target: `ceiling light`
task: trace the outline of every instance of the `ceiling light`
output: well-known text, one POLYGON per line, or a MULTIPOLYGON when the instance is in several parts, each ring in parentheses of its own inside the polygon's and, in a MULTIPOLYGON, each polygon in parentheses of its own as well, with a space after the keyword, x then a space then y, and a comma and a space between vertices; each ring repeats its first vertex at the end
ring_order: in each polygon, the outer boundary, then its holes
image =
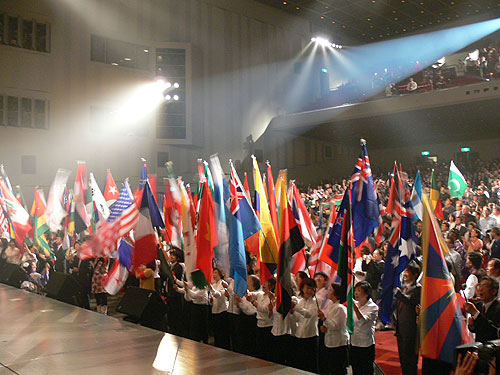
POLYGON ((149 53, 149 50, 147 49, 142 50, 146 53, 149 53))
POLYGON ((131 61, 131 58, 127 57, 125 57, 124 60, 127 61, 131 61))
POLYGON ((165 98, 167 101, 171 100, 171 96, 167 94, 165 97, 165 98))
POLYGON ((112 62, 111 65, 116 66, 120 65, 119 64, 115 62, 112 62))
POLYGON ((174 95, 173 98, 176 102, 177 101, 179 100, 179 96, 178 95, 174 95))
POLYGON ((174 88, 179 88, 180 87, 179 83, 175 82, 173 85, 174 88))

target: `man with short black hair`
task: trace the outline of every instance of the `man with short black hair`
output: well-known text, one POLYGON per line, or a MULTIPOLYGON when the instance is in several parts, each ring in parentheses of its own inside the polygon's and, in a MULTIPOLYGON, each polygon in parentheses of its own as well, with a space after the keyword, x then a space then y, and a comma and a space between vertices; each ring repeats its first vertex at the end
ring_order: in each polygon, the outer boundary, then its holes
MULTIPOLYGON (((496 258, 491 258, 488 263, 486 269, 487 275, 494 278, 496 280, 500 283, 500 259, 496 258)), ((500 289, 499 292, 496 299, 500 299, 500 289)))
POLYGON ((500 259, 500 229, 499 227, 495 227, 491 229, 490 234, 492 238, 492 243, 490 255, 490 258, 495 258, 500 259))
POLYGON ((476 305, 470 302, 466 302, 464 308, 471 316, 468 322, 471 332, 476 333, 476 341, 483 342, 494 340, 499 338, 500 320, 500 303, 497 299, 499 284, 497 280, 490 276, 483 276, 478 286, 476 291, 481 302, 476 305))

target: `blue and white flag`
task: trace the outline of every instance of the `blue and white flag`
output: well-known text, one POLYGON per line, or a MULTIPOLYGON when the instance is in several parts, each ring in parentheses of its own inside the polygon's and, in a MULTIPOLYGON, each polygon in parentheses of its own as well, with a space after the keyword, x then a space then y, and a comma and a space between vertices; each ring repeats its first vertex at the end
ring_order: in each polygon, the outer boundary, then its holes
POLYGON ((415 213, 418 218, 418 219, 422 220, 423 216, 422 192, 422 187, 420 173, 418 170, 415 180, 411 196, 411 204, 415 213))

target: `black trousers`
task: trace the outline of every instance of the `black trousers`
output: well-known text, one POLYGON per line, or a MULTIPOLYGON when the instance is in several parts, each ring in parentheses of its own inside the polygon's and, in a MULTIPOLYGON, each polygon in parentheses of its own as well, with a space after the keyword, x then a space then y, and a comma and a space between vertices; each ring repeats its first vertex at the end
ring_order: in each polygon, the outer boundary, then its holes
POLYGON ((315 336, 310 338, 297 338, 295 342, 296 342, 295 355, 297 361, 296 363, 296 367, 303 370, 315 373, 318 373, 317 356, 318 337, 315 336))
POLYGON ((167 317, 168 321, 169 333, 179 336, 183 336, 183 297, 180 295, 174 295, 172 296, 167 296, 167 317))
POLYGON ((264 360, 271 361, 272 354, 271 353, 272 339, 273 337, 271 333, 272 326, 268 327, 257 327, 256 332, 256 356, 264 360))
POLYGON ((256 339, 257 321, 255 315, 247 315, 242 312, 239 316, 239 324, 242 341, 241 339, 240 344, 241 353, 251 356, 256 356, 256 339))
MULTIPOLYGON (((345 375, 347 367, 347 359, 348 351, 347 346, 338 346, 340 347, 329 348, 325 348, 325 357, 326 359, 325 364, 325 375, 345 375)), ((324 374, 321 371, 320 374, 324 374)))
POLYGON ((325 343, 324 336, 325 338, 325 333, 321 332, 320 326, 321 327, 323 323, 319 318, 318 320, 318 330, 319 334, 318 339, 318 370, 319 374, 328 374, 327 370, 328 368, 328 362, 327 349, 325 345, 325 343))
POLYGON ((448 375, 452 373, 453 368, 451 364, 442 361, 423 357, 422 360, 422 375, 448 375))
POLYGON ((281 364, 285 366, 291 366, 290 362, 293 354, 291 354, 292 350, 292 336, 286 334, 279 336, 272 336, 272 345, 271 352, 272 356, 271 359, 273 362, 281 364))
POLYGON ((398 334, 397 339, 398 349, 402 372, 403 374, 408 375, 417 375, 418 370, 418 354, 417 349, 416 336, 410 337, 402 337, 398 334))
POLYGON ((207 324, 208 318, 209 306, 205 305, 195 304, 193 303, 191 307, 190 335, 193 340, 198 342, 202 341, 203 343, 208 344, 208 328, 207 324))
POLYGON ((230 348, 229 323, 227 311, 225 311, 217 314, 212 314, 213 318, 214 326, 214 342, 215 346, 221 348, 229 350, 230 348))
POLYGON ((362 347, 350 346, 350 352, 351 364, 353 375, 373 375, 374 371, 373 367, 373 363, 375 359, 375 345, 372 345, 368 347, 362 347))
POLYGON ((99 306, 103 306, 107 305, 107 293, 98 293, 94 295, 94 296, 96 300, 96 304, 99 306))
POLYGON ((243 337, 241 334, 239 324, 240 319, 238 314, 234 314, 228 312, 227 315, 229 326, 229 333, 231 345, 231 350, 235 352, 241 353, 241 341, 243 337))

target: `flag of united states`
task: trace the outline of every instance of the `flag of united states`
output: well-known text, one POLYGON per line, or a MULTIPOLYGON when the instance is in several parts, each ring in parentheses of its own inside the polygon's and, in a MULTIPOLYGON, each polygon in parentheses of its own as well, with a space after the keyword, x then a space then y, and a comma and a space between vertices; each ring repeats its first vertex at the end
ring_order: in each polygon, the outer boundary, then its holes
POLYGON ((117 201, 113 204, 110 215, 107 222, 113 222, 120 219, 120 237, 124 236, 134 228, 138 220, 139 214, 138 210, 132 195, 128 182, 125 182, 119 197, 117 201))

